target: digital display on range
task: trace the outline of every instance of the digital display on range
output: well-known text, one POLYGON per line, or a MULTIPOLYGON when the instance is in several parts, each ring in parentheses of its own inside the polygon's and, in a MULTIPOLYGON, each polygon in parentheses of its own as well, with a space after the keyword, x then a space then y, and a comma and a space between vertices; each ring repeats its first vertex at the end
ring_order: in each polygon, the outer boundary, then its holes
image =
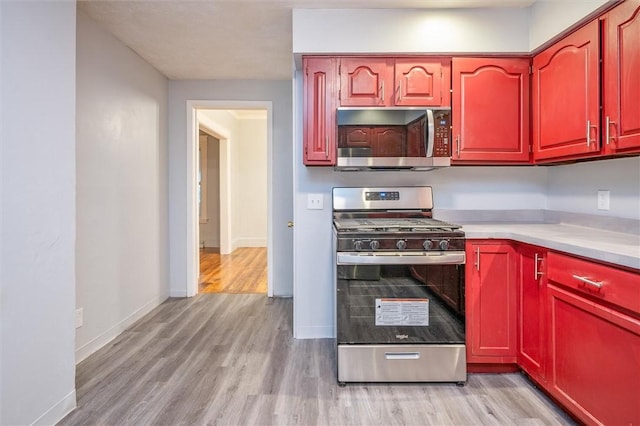
POLYGON ((377 192, 365 192, 365 201, 380 201, 395 200, 399 200, 399 192, 386 192, 381 191, 377 192))

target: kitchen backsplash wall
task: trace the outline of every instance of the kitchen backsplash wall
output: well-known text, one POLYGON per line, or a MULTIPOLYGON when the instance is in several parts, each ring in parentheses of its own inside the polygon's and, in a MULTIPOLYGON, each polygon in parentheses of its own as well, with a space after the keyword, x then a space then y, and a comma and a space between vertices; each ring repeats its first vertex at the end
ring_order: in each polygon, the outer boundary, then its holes
POLYGON ((640 220, 640 156, 626 158, 594 161, 557 166, 547 167, 547 187, 546 194, 548 210, 624 218, 640 220), (609 191, 609 210, 598 209, 598 190, 609 191))

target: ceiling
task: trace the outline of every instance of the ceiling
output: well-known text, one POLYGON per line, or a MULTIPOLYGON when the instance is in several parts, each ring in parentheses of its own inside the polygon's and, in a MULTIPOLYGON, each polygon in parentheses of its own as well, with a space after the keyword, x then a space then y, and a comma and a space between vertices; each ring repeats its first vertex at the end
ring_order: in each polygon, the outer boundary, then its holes
POLYGON ((449 8, 528 7, 536 0, 280 0, 78 0, 78 7, 170 79, 290 79, 292 75, 292 8, 348 9, 397 8, 449 8))

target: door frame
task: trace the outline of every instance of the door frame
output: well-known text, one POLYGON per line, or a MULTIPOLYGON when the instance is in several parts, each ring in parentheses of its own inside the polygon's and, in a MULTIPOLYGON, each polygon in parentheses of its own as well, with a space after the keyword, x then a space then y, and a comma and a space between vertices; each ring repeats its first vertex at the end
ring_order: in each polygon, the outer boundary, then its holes
MULTIPOLYGON (((187 119, 186 180, 186 252, 186 297, 192 297, 198 293, 199 268, 199 228, 197 196, 198 148, 198 130, 197 109, 233 110, 244 109, 251 110, 259 109, 267 111, 267 249, 267 297, 273 297, 273 249, 273 204, 272 175, 273 143, 272 139, 273 129, 273 106, 271 101, 225 101, 203 100, 187 100, 187 119)), ((221 213, 221 228, 224 224, 221 213)), ((230 221, 229 213, 226 222, 230 221)), ((222 151, 220 162, 223 161, 222 151)), ((221 210, 223 205, 221 199, 221 210)), ((227 167, 228 172, 231 167, 227 167)), ((221 239, 223 233, 221 229, 221 239)), ((221 196, 223 191, 221 187, 221 196)))

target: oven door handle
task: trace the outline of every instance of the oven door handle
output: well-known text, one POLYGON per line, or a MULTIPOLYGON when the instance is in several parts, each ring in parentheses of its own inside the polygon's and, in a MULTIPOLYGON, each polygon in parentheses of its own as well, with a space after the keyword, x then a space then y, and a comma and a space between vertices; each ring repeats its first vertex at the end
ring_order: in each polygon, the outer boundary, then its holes
POLYGON ((464 252, 453 251, 451 252, 421 252, 417 253, 399 252, 362 253, 356 252, 337 252, 337 265, 437 265, 464 264, 466 260, 464 252))

